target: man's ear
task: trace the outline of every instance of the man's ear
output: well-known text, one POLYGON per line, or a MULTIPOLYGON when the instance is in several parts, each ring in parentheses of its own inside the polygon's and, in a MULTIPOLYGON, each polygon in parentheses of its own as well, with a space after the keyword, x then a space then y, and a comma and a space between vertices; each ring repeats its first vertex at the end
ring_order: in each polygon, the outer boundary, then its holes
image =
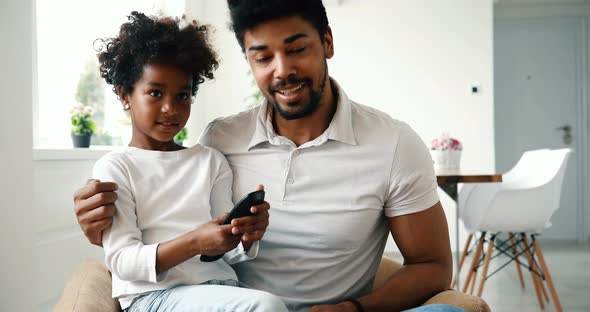
POLYGON ((124 94, 122 86, 117 86, 116 89, 118 97, 121 102, 122 105, 125 111, 129 109, 130 98, 129 94, 124 94))
POLYGON ((334 45, 332 31, 329 25, 324 35, 324 44, 325 54, 327 59, 331 59, 334 55, 334 45))

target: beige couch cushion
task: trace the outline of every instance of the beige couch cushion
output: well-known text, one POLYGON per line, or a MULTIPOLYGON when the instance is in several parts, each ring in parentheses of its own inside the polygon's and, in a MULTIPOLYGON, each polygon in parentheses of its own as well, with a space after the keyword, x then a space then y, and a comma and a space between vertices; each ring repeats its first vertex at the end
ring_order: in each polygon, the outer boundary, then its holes
MULTIPOLYGON (((120 312, 120 307, 117 300, 111 298, 111 275, 103 264, 93 260, 88 260, 81 263, 75 270, 70 280, 65 288, 61 298, 53 310, 56 312, 120 312)), ((429 300, 424 304, 434 304, 436 303, 447 304, 463 308, 468 312, 490 312, 490 309, 486 302, 481 298, 465 294, 457 291, 450 290, 440 293, 429 300)), ((383 257, 374 282, 374 288, 380 287, 401 265, 389 258, 383 257)))
POLYGON ((486 302, 482 298, 467 294, 458 291, 452 290, 448 290, 438 294, 427 301, 424 305, 433 304, 445 304, 454 306, 462 308, 466 311, 471 312, 491 312, 490 308, 486 302))
POLYGON ((103 264, 93 260, 85 260, 75 270, 71 278, 65 287, 64 291, 61 298, 53 310, 56 312, 120 312, 120 307, 118 301, 111 296, 111 275, 103 264))

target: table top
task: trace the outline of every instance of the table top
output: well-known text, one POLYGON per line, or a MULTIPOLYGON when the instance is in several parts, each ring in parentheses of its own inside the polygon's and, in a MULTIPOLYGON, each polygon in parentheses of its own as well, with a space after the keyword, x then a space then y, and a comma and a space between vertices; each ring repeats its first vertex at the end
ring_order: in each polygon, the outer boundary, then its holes
POLYGON ((442 171, 436 172, 438 184, 465 183, 481 183, 502 182, 502 174, 498 173, 486 173, 474 171, 462 170, 450 170, 446 171, 442 171))

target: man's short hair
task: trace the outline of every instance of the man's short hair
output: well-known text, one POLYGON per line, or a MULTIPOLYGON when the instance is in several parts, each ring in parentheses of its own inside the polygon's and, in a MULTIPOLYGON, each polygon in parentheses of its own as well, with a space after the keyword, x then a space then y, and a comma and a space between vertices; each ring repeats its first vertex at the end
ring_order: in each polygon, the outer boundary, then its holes
POLYGON ((322 41, 329 25, 325 8, 321 0, 227 0, 230 12, 231 20, 231 27, 243 51, 244 49, 244 33, 262 23, 281 18, 298 16, 308 21, 318 32, 322 41))

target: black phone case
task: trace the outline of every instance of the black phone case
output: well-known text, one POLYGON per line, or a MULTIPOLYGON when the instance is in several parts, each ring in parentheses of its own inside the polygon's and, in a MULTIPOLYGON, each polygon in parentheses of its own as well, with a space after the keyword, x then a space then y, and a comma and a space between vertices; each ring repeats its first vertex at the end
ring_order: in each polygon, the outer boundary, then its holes
MULTIPOLYGON (((253 215, 250 210, 251 207, 260 204, 264 201, 265 192, 262 190, 259 191, 251 192, 244 197, 237 203, 224 220, 222 224, 230 224, 233 219, 253 215)), ((200 260, 204 262, 210 262, 215 261, 223 257, 224 253, 220 255, 213 256, 203 255, 200 256, 200 260)))

